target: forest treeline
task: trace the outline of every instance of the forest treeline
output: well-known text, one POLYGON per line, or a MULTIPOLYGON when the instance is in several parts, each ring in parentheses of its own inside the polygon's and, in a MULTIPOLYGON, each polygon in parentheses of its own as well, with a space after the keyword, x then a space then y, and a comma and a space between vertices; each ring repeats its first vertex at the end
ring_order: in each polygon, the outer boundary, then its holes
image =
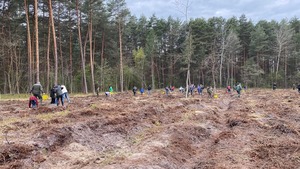
POLYGON ((160 88, 171 85, 184 86, 188 83, 208 85, 222 87, 240 82, 250 87, 269 87, 276 82, 279 88, 287 88, 299 83, 300 69, 300 21, 297 17, 275 21, 261 20, 255 23, 244 15, 226 19, 222 17, 198 18, 181 20, 171 16, 167 18, 159 18, 154 15, 148 18, 144 16, 138 18, 132 15, 123 0, 0 0, 1 29, 0 34, 0 65, 0 93, 23 93, 29 91, 33 83, 40 81, 46 92, 55 84, 65 84, 70 92, 96 92, 94 87, 97 83, 102 91, 107 90, 109 86, 113 86, 115 90, 120 91, 131 89, 135 85, 139 87, 151 85, 155 88, 160 88))

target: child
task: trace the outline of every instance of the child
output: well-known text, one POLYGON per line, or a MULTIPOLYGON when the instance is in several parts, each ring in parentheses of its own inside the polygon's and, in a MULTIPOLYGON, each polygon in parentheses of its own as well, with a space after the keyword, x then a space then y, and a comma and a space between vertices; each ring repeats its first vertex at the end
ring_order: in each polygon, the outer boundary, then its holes
POLYGON ((231 93, 231 86, 229 84, 227 87, 227 93, 231 93))
POLYGON ((171 91, 173 92, 175 90, 175 86, 172 86, 171 91))
POLYGON ((111 85, 109 88, 109 92, 112 93, 113 91, 113 87, 111 85))
POLYGON ((36 97, 32 95, 31 97, 30 95, 29 102, 29 108, 33 108, 34 109, 38 107, 38 99, 36 97))

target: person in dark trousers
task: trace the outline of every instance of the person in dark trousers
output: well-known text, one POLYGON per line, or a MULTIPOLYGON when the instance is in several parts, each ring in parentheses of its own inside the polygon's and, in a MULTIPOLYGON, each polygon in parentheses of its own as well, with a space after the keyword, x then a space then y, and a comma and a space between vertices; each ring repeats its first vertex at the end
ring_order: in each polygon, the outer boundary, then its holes
POLYGON ((212 97, 213 90, 211 86, 210 85, 207 89, 207 90, 208 95, 211 99, 212 97))
POLYGON ((201 84, 197 86, 197 90, 199 95, 202 95, 203 89, 202 85, 201 84))
POLYGON ((229 84, 227 87, 227 93, 231 93, 231 86, 229 84))
POLYGON ((293 84, 292 87, 293 90, 297 89, 296 88, 296 84, 293 84))
POLYGON ((167 97, 170 91, 170 88, 167 86, 165 89, 167 97))
POLYGON ((277 86, 276 82, 275 84, 274 82, 272 87, 274 91, 275 89, 276 91, 277 86))
POLYGON ((149 85, 147 89, 148 91, 148 95, 152 94, 151 93, 151 88, 152 90, 151 85, 149 85))
POLYGON ((42 96, 41 96, 43 92, 43 89, 41 84, 39 83, 41 82, 38 82, 34 84, 31 90, 31 92, 35 97, 39 98, 40 102, 41 104, 42 102, 42 96))
POLYGON ((140 92, 142 96, 144 92, 144 88, 142 87, 141 86, 140 91, 140 92))
POLYGON ((298 91, 299 94, 300 92, 300 82, 297 87, 298 91))
POLYGON ((137 88, 135 85, 132 90, 135 97, 136 94, 137 88))
POLYGON ((194 84, 191 84, 189 88, 189 91, 192 96, 193 94, 194 88, 194 84))
POLYGON ((64 100, 63 96, 65 96, 63 94, 61 85, 57 85, 55 88, 56 93, 57 105, 58 107, 59 105, 60 100, 62 104, 63 107, 64 105, 64 100))
POLYGON ((63 98, 66 98, 69 104, 71 102, 70 99, 68 92, 68 91, 65 85, 61 85, 63 96, 63 98))
POLYGON ((237 86, 236 84, 235 90, 237 91, 238 95, 239 98, 241 93, 242 87, 240 82, 237 86))
POLYGON ((50 94, 51 100, 50 104, 55 104, 56 102, 56 96, 55 85, 54 87, 50 89, 50 94))
POLYGON ((29 105, 28 103, 29 108, 33 108, 34 109, 38 107, 38 101, 37 96, 36 98, 33 94, 31 97, 30 95, 29 101, 29 105))

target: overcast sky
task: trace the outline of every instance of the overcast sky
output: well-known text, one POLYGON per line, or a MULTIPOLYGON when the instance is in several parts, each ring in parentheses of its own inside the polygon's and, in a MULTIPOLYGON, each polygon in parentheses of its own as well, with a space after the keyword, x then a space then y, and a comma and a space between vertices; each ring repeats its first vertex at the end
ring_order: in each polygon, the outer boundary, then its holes
MULTIPOLYGON (((267 20, 269 21, 273 19, 279 21, 282 19, 290 19, 294 17, 299 18, 300 14, 300 0, 189 0, 190 6, 188 9, 188 18, 210 18, 216 16, 221 16, 225 18, 229 18, 233 16, 239 17, 243 14, 245 14, 247 18, 255 22, 262 20, 267 20)), ((143 15, 148 18, 155 14, 159 18, 166 18, 170 16, 184 20, 185 16, 176 8, 178 8, 175 2, 176 0, 126 0, 127 6, 130 10, 132 15, 139 17, 143 15)), ((187 0, 179 0, 182 2, 187 2, 187 0)))

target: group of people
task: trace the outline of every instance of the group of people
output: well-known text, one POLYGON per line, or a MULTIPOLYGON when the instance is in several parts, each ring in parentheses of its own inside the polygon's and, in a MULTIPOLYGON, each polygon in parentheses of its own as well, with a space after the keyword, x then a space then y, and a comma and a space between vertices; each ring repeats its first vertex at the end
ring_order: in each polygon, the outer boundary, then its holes
MULTIPOLYGON (((51 100, 50 104, 56 104, 58 107, 60 103, 64 106, 64 98, 65 100, 65 97, 70 104, 70 98, 68 94, 68 91, 65 85, 54 85, 53 88, 50 89, 50 94, 51 100)), ((39 104, 39 102, 42 103, 43 97, 42 99, 42 95, 44 92, 42 86, 40 83, 41 82, 38 82, 34 84, 30 92, 32 93, 32 96, 30 96, 29 101, 29 108, 37 108, 39 104)))
MULTIPOLYGON (((189 85, 188 90, 188 94, 193 95, 193 94, 196 88, 198 93, 200 95, 204 94, 203 93, 203 89, 206 88, 201 84, 200 83, 197 87, 197 89, 194 84, 190 84, 192 85, 189 85)), ((241 94, 242 87, 241 83, 237 83, 236 86, 233 87, 233 89, 237 91, 238 95, 239 98, 241 94)), ((209 97, 213 97, 213 87, 211 86, 206 87, 207 91, 209 97)), ((232 90, 230 85, 229 84, 226 88, 226 92, 229 93, 231 93, 231 89, 232 90)), ((186 92, 185 91, 185 87, 184 89, 181 85, 180 87, 179 90, 182 93, 186 92)), ((169 89, 167 86, 165 89, 167 94, 168 94, 169 89)))
POLYGON ((70 102, 70 100, 67 89, 65 85, 54 85, 53 88, 51 88, 50 92, 51 102, 49 103, 53 104, 57 104, 58 107, 61 101, 62 106, 64 106, 64 99, 66 98, 69 104, 70 102))
MULTIPOLYGON (((138 89, 136 86, 133 86, 132 91, 134 95, 135 97, 138 89)), ((149 96, 151 93, 152 88, 151 85, 148 85, 147 91, 148 93, 149 96)), ((143 95, 145 91, 145 90, 142 86, 139 91, 140 91, 141 95, 143 95)))
MULTIPOLYGON (((67 89, 65 85, 55 85, 50 89, 51 104, 56 104, 58 107, 60 103, 64 106, 64 98, 65 100, 65 97, 70 104, 70 97, 69 97, 67 89)), ((33 86, 31 90, 32 96, 30 96, 29 101, 29 108, 37 108, 39 104, 39 102, 42 103, 42 95, 44 92, 42 86, 39 81, 33 85, 33 86)), ((197 89, 198 94, 202 95, 204 87, 201 83, 196 88, 194 84, 192 84, 188 86, 188 94, 193 95, 194 90, 197 89)), ((237 92, 239 98, 241 94, 242 87, 241 83, 237 83, 232 89, 238 91, 237 92)), ((175 91, 175 86, 167 86, 166 88, 165 86, 165 91, 166 95, 169 95, 169 93, 175 91)), ((207 92, 209 97, 213 97, 213 89, 212 85, 207 87, 207 92)), ((104 92, 106 96, 110 96, 113 91, 113 87, 109 86, 108 92, 104 92)), ((132 91, 135 97, 138 90, 137 86, 133 86, 132 91)), ((294 91, 296 87, 297 88, 299 93, 300 93, 300 84, 297 85, 293 84, 293 89, 294 91)), ((231 87, 229 84, 226 88, 226 93, 231 93, 231 87)), ((148 94, 149 96, 151 93, 152 88, 150 84, 147 88, 148 94)), ((186 89, 181 86, 178 90, 182 93, 184 93, 186 89)), ((97 84, 95 87, 97 95, 98 97, 99 95, 99 87, 97 84)), ((274 83, 273 82, 272 89, 276 91, 277 85, 278 84, 274 83)), ((140 93, 144 95, 144 89, 142 86, 140 89, 140 93)))

